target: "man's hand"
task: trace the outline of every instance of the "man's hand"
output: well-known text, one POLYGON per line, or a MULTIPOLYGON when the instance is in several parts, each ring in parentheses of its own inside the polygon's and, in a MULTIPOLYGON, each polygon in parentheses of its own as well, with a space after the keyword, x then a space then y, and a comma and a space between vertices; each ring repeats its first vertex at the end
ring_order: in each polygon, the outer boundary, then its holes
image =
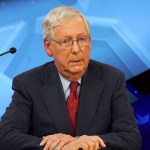
POLYGON ((45 148, 42 150, 55 150, 55 147, 58 150, 80 150, 78 149, 87 150, 98 150, 104 147, 106 147, 106 146, 103 140, 98 136, 89 136, 85 135, 75 138, 69 135, 59 133, 59 134, 50 135, 43 137, 43 139, 40 144, 40 146, 42 146, 45 148))
POLYGON ((63 150, 88 150, 88 145, 87 144, 83 142, 84 143, 77 141, 79 140, 75 140, 65 145, 64 146, 62 149, 63 150))
POLYGON ((76 150, 80 149, 85 150, 98 150, 104 147, 106 147, 106 146, 103 140, 98 136, 90 136, 84 135, 82 136, 81 136, 77 138, 71 142, 65 145, 62 149, 63 150, 76 150))
POLYGON ((75 140, 75 138, 69 135, 59 133, 59 134, 50 135, 43 137, 43 139, 40 144, 40 146, 43 146, 44 147, 43 150, 55 150, 55 147, 57 147, 57 150, 61 150, 63 146, 75 140))

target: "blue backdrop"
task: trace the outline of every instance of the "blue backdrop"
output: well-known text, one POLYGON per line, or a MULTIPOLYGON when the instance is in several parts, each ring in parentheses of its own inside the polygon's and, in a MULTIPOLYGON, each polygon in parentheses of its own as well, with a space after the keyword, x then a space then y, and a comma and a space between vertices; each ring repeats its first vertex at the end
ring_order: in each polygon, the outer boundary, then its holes
MULTIPOLYGON (((92 49, 91 58, 115 66, 124 72, 126 76, 126 80, 130 79, 139 74, 149 69, 150 67, 150 4, 150 0, 85 0, 37 0, 0 0, 0 53, 10 49, 10 47, 17 47, 17 53, 13 55, 8 54, 0 58, 0 116, 2 115, 9 104, 11 100, 11 96, 13 92, 11 89, 12 80, 14 76, 29 69, 42 64, 53 59, 48 57, 44 51, 42 33, 42 22, 46 14, 54 7, 62 5, 69 5, 76 8, 86 16, 90 23, 92 38, 92 49)), ((135 114, 139 122, 139 126, 143 140, 143 148, 150 145, 148 142, 150 138, 150 95, 141 96, 136 89, 126 86, 133 106, 135 110, 135 114)))

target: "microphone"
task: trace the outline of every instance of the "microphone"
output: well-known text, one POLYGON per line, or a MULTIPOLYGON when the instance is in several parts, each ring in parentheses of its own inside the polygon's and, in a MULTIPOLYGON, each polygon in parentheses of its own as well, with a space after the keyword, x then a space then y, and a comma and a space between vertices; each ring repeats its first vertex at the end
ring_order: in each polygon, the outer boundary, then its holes
POLYGON ((16 52, 16 48, 14 47, 13 47, 9 49, 10 50, 0 54, 0 56, 2 56, 8 53, 14 54, 16 52))

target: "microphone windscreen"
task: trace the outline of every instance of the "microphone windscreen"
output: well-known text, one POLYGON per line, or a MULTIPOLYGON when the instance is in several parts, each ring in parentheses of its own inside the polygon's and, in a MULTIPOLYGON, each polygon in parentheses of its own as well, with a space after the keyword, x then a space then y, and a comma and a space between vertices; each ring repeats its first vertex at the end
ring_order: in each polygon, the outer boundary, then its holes
POLYGON ((16 52, 16 48, 12 47, 13 48, 10 48, 9 52, 12 54, 16 52))

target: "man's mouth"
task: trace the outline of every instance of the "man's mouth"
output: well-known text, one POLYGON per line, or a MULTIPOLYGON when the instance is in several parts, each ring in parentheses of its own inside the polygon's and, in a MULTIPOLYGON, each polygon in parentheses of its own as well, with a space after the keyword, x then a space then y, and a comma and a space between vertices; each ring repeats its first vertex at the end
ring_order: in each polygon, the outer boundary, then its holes
POLYGON ((73 65, 81 65, 83 61, 81 58, 80 60, 75 60, 69 62, 73 65))

